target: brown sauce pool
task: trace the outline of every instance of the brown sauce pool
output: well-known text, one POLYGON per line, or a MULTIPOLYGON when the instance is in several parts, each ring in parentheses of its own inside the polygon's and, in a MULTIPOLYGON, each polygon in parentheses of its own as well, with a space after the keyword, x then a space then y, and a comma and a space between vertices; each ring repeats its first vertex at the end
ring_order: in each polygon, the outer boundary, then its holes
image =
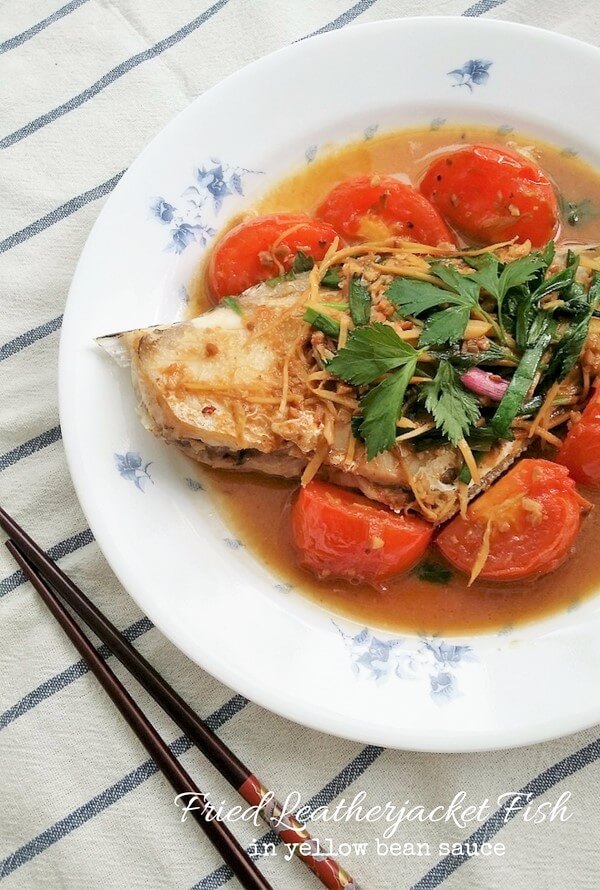
MULTIPOLYGON (((572 557, 552 574, 530 582, 502 584, 478 581, 469 589, 466 578, 454 571, 448 583, 439 584, 419 579, 415 570, 388 583, 383 590, 336 580, 319 581, 297 566, 290 534, 289 510, 298 482, 203 468, 203 475, 230 527, 251 551, 279 577, 323 607, 373 627, 427 634, 458 634, 505 629, 569 609, 600 588, 600 561, 595 550, 600 536, 600 493, 581 492, 597 506, 584 520, 572 557)), ((310 212, 337 182, 356 175, 375 173, 407 173, 413 182, 418 182, 433 152, 456 145, 477 142, 500 145, 534 146, 539 164, 555 183, 565 207, 559 240, 586 242, 600 241, 600 174, 584 162, 534 138, 477 127, 444 127, 438 130, 418 129, 397 131, 351 144, 331 152, 281 182, 250 209, 263 213, 281 211, 310 212), (576 225, 569 224, 568 215, 577 217, 576 225)), ((203 312, 207 307, 201 270, 193 287, 192 314, 203 312)), ((423 560, 443 566, 443 560, 433 545, 423 560)))

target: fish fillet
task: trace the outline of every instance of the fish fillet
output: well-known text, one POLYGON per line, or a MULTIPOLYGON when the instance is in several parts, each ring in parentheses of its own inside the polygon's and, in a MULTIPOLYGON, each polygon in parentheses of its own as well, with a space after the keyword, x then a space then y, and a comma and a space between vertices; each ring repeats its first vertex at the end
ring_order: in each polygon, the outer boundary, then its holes
MULTIPOLYGON (((96 341, 120 364, 129 364, 142 422, 152 433, 180 449, 192 459, 211 466, 294 478, 316 469, 320 477, 357 490, 395 510, 415 509, 434 522, 444 521, 459 509, 459 485, 457 477, 463 461, 458 451, 447 444, 417 452, 406 441, 368 462, 363 446, 352 435, 350 420, 356 404, 356 394, 349 385, 325 383, 315 362, 314 331, 303 319, 307 284, 306 275, 273 287, 262 284, 248 290, 237 300, 241 314, 225 304, 188 321, 105 336, 96 341)), ((484 455, 480 467, 482 484, 468 486, 469 499, 490 485, 520 454, 527 443, 524 437, 513 442, 503 442, 484 455)), ((322 294, 323 300, 331 300, 331 290, 322 294)))

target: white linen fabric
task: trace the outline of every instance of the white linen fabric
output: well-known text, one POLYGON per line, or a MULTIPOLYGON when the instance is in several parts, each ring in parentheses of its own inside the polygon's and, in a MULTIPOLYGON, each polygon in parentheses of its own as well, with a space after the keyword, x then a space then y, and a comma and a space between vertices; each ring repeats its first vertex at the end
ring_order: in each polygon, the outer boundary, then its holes
MULTIPOLYGON (((81 513, 65 464, 57 411, 56 373, 61 314, 79 253, 108 193, 145 144, 177 111, 231 72, 266 53, 314 33, 392 17, 439 14, 500 18, 544 27, 600 44, 600 4, 595 0, 419 0, 287 0, 172 0, 168 4, 129 0, 74 0, 57 9, 57 0, 0 1, 0 500, 197 710, 281 798, 291 789, 317 804, 335 804, 364 790, 368 804, 421 804, 425 810, 450 802, 461 790, 473 805, 491 800, 490 816, 482 825, 403 821, 393 842, 430 844, 431 856, 377 851, 375 840, 384 828, 354 821, 316 825, 314 834, 340 842, 369 842, 365 855, 352 854, 342 860, 363 888, 514 888, 520 890, 600 887, 599 729, 525 749, 483 754, 437 756, 387 750, 332 738, 293 724, 264 711, 214 680, 175 649, 128 598, 106 564, 81 513), (569 819, 536 823, 498 811, 497 795, 522 790, 540 803, 570 792, 569 819), (504 845, 505 854, 474 855, 474 846, 459 856, 439 855, 438 846, 467 840, 504 845)), ((239 886, 191 819, 182 824, 173 802, 173 793, 4 548, 0 547, 0 875, 7 888, 167 888, 207 890, 239 886)), ((236 795, 143 693, 134 692, 187 768, 215 802, 239 803, 236 795)), ((316 888, 319 882, 298 862, 286 862, 281 849, 259 861, 275 888, 316 888)), ((267 831, 238 823, 231 827, 246 845, 267 831)), ((121 677, 120 666, 102 649, 121 677)))

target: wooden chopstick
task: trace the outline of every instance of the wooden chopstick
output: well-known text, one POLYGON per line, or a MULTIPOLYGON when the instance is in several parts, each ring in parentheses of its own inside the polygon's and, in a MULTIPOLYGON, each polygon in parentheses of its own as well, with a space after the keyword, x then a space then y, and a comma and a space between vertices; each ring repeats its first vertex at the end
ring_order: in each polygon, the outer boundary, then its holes
POLYGON ((118 709, 127 721, 158 767, 178 794, 194 794, 198 799, 199 807, 191 809, 193 816, 222 857, 247 890, 272 890, 271 886, 223 822, 218 819, 213 808, 113 672, 103 659, 55 594, 12 540, 8 540, 6 545, 28 579, 38 592, 53 615, 72 641, 118 709))
POLYGON ((86 623, 227 780, 251 806, 261 806, 260 813, 267 824, 288 844, 293 844, 295 853, 315 874, 329 890, 343 890, 349 885, 358 889, 358 885, 333 857, 303 852, 313 848, 311 836, 301 823, 291 815, 286 815, 281 824, 270 822, 267 812, 272 813, 276 820, 282 808, 258 777, 250 771, 133 646, 60 568, 30 537, 10 515, 0 507, 0 525, 16 544, 19 552, 39 571, 55 590, 86 623), (266 798, 269 806, 263 805, 266 798))
POLYGON ((35 566, 54 588, 56 592, 81 618, 185 733, 228 781, 237 788, 249 778, 250 772, 198 716, 192 709, 77 586, 4 510, 0 507, 0 525, 31 564, 35 566))

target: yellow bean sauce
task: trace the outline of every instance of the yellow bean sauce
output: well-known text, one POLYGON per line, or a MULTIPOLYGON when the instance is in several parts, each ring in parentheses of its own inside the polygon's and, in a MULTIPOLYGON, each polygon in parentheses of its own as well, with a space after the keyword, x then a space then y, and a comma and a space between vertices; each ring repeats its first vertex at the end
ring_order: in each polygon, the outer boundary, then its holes
MULTIPOLYGON (((455 570, 445 585, 419 579, 415 570, 387 582, 383 589, 336 580, 319 580, 298 566, 291 537, 289 512, 299 483, 252 474, 227 472, 204 468, 200 470, 228 524, 251 551, 279 577, 323 607, 369 625, 394 630, 431 634, 478 633, 529 622, 564 610, 600 589, 600 562, 596 552, 600 531, 600 494, 582 491, 596 506, 586 517, 570 558, 554 573, 529 582, 491 583, 480 580, 468 588, 466 577, 455 570)), ((489 128, 444 126, 437 130, 423 129, 400 130, 328 150, 275 186, 245 212, 268 213, 282 211, 311 213, 334 185, 352 176, 374 174, 405 174, 417 184, 436 152, 476 142, 531 149, 539 166, 553 182, 561 198, 562 220, 558 241, 600 242, 600 173, 570 153, 521 134, 503 134, 489 128)), ((203 284, 203 270, 199 270, 192 292, 192 315, 205 311, 210 306, 203 284)), ((424 559, 444 564, 434 544, 424 559)), ((552 457, 551 448, 544 456, 552 457)))

